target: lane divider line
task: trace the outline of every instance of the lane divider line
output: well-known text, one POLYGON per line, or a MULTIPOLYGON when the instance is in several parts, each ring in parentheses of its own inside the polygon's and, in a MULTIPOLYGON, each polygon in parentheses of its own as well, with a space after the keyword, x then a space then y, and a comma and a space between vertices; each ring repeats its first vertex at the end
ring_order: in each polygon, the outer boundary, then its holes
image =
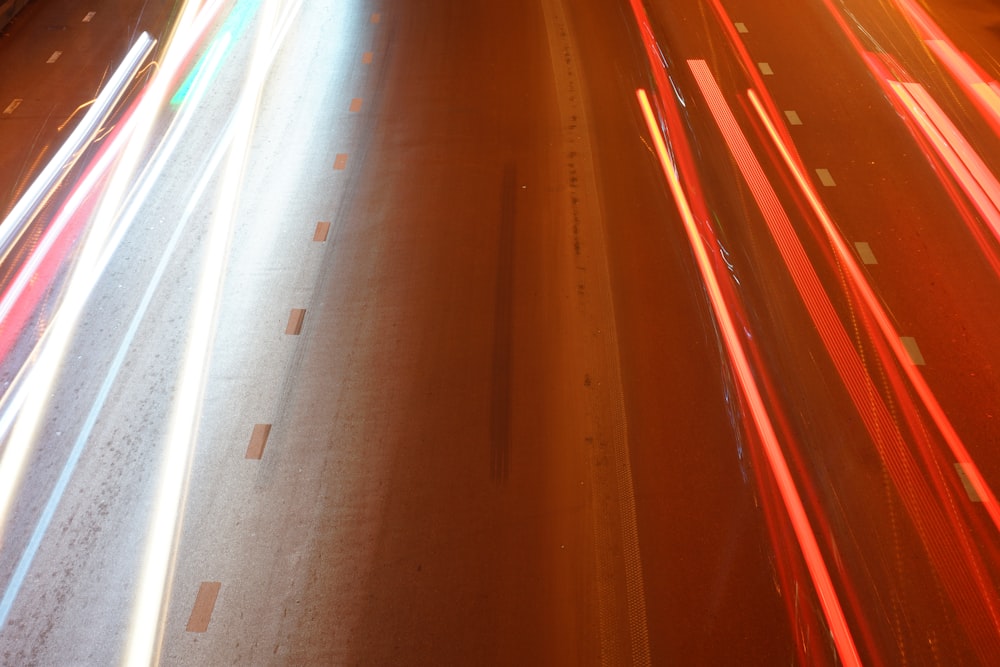
POLYGON ((313 242, 326 242, 328 238, 329 232, 331 227, 331 223, 326 221, 317 223, 313 238, 313 242))
POLYGON ((54 63, 59 59, 63 52, 58 50, 53 52, 46 62, 48 64, 54 63))
POLYGON ((349 110, 352 114, 360 111, 362 107, 362 98, 353 98, 350 103, 349 110))
POLYGON ((255 424, 253 428, 248 447, 244 458, 249 459, 261 460, 272 426, 271 424, 255 424))
POLYGON ((306 311, 305 309, 291 309, 285 333, 289 335, 299 335, 302 327, 306 311))
POLYGON ((854 245, 860 258, 865 265, 873 265, 878 264, 877 260, 868 242, 856 242, 854 245))
POLYGON ((920 366, 925 365, 925 361, 914 337, 902 336, 901 335, 900 340, 907 352, 910 360, 912 364, 920 366))
POLYGON ((203 633, 207 631, 221 587, 221 582, 201 582, 186 628, 187 632, 198 633, 203 633))
POLYGON ((815 172, 821 184, 826 187, 835 187, 836 183, 828 169, 824 168, 816 168, 815 172))
POLYGON ((795 110, 785 110, 784 113, 790 125, 798 126, 803 124, 799 116, 795 110))
POLYGON ((773 75, 774 72, 769 63, 765 62, 758 62, 758 67, 760 71, 763 75, 773 75))
POLYGON ((333 170, 343 170, 346 166, 348 155, 347 153, 338 153, 335 157, 333 165, 333 170))

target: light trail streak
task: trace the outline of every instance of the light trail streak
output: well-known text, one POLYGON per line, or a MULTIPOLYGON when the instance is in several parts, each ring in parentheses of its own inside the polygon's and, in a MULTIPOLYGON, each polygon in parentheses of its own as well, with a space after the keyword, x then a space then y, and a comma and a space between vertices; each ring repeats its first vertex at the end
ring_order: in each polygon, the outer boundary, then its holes
MULTIPOLYGON (((88 141, 99 129, 123 95, 128 83, 151 51, 154 40, 144 32, 136 41, 81 121, 0 224, 0 262, 7 257, 12 247, 22 235, 37 211, 47 199, 48 195, 62 180, 78 159, 88 141)), ((0 310, 0 322, 5 314, 0 310)))
POLYGON ((845 666, 860 666, 861 660, 820 549, 754 377, 753 371, 742 345, 741 337, 727 306, 710 258, 667 148, 645 91, 640 89, 637 95, 663 171, 675 200, 712 305, 712 309, 720 329, 727 353, 765 451, 768 463, 774 476, 815 587, 841 661, 845 666))
POLYGON ((909 22, 918 35, 944 66, 964 91, 996 134, 1000 137, 1000 84, 990 78, 982 68, 966 54, 960 51, 928 13, 917 3, 912 0, 893 0, 896 6, 909 22))
POLYGON ((723 136, 754 197, 807 310, 852 400, 880 455, 958 614, 975 639, 975 648, 986 653, 1000 651, 1000 613, 997 596, 980 554, 965 524, 959 519, 937 472, 931 467, 925 468, 926 477, 913 473, 916 468, 899 428, 853 345, 772 187, 723 96, 704 60, 689 60, 689 65, 723 136))
POLYGON ((864 272, 798 162, 784 142, 781 134, 776 131, 775 125, 753 90, 747 90, 750 100, 767 131, 824 230, 837 255, 839 262, 846 270, 854 287, 876 323, 883 337, 945 440, 953 455, 966 471, 970 481, 998 531, 1000 531, 1000 504, 975 463, 917 366, 910 361, 909 355, 888 315, 865 276, 864 272))
MULTIPOLYGON (((51 492, 27 545, 18 562, 0 601, 0 628, 4 627, 33 561, 71 479, 77 465, 138 330, 180 238, 208 181, 207 177, 200 180, 198 188, 166 246, 163 254, 112 362, 57 480, 51 492)), ((160 155, 159 163, 166 162, 190 121, 194 111, 207 89, 207 80, 195 80, 187 103, 182 107, 175 130, 171 134, 174 139, 170 148, 160 155)), ((217 67, 222 57, 220 48, 209 51, 208 67, 217 67)), ((216 151, 216 158, 207 169, 208 174, 213 173, 221 159, 222 151, 216 151)), ((109 260, 115 248, 110 246, 105 253, 104 265, 109 260)), ((160 174, 157 168, 146 180, 153 181, 160 174)), ((15 403, 22 401, 24 393, 18 388, 15 403)))
POLYGON ((170 592, 191 464, 193 458, 205 382, 207 375, 232 231, 239 203, 240 189, 247 164, 256 115, 267 74, 279 48, 302 3, 294 2, 283 14, 279 14, 278 1, 266 0, 262 5, 258 43, 252 54, 246 81, 227 130, 225 145, 229 153, 220 188, 219 198, 209 230, 201 274, 192 309, 192 319, 180 374, 176 385, 174 402, 149 529, 138 588, 122 663, 131 666, 158 663, 162 643, 163 619, 170 592))
MULTIPOLYGON (((23 397, 19 397, 19 410, 17 420, 3 420, 12 424, 13 430, 0 458, 0 527, 5 527, 13 498, 19 488, 24 466, 34 441, 34 434, 48 398, 48 388, 57 373, 62 356, 39 354, 34 369, 25 381, 23 397)), ((66 226, 77 210, 91 194, 113 158, 115 148, 103 153, 103 158, 96 169, 89 170, 78 187, 73 191, 66 204, 51 225, 52 233, 46 235, 45 239, 34 254, 28 271, 22 270, 16 290, 23 290, 55 242, 58 235, 66 226)), ((140 53, 148 53, 153 43, 150 37, 144 34, 132 49, 140 53)), ((5 296, 2 306, 6 316, 13 304, 5 296)), ((133 67, 137 60, 132 58, 129 66, 133 67)), ((120 149, 123 139, 115 145, 120 149)))

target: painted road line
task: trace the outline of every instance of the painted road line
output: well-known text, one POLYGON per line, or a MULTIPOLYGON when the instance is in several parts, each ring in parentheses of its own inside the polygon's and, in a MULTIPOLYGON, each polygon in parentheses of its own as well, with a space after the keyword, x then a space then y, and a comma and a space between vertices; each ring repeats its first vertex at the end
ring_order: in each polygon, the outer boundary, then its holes
POLYGON ((375 24, 380 22, 381 18, 381 14, 379 13, 373 13, 371 16, 371 23, 375 24))
POLYGON ((795 110, 785 110, 784 113, 790 125, 802 125, 802 122, 799 116, 795 110))
POLYGON ((772 75, 773 71, 769 63, 765 62, 759 62, 758 67, 760 71, 763 75, 772 75))
POLYGON ((24 100, 21 98, 16 98, 4 109, 3 114, 8 115, 13 113, 20 105, 24 100))
POLYGON ((97 13, 94 11, 89 11, 82 20, 82 22, 91 22, 94 17, 97 13))
POLYGON ((350 104, 349 111, 353 113, 361 111, 362 106, 362 98, 353 98, 350 104))
POLYGON ((327 240, 331 224, 330 222, 318 222, 315 231, 313 239, 316 242, 324 242, 327 240))
POLYGON ((288 321, 286 328, 285 333, 291 335, 298 335, 300 334, 305 314, 305 309, 291 309, 288 321))
POLYGON ((362 57, 362 63, 364 64, 368 64, 372 63, 373 59, 373 53, 371 52, 365 52, 362 57))
POLYGON ((59 59, 62 54, 62 51, 54 51, 51 55, 46 62, 49 64, 55 63, 59 59))
POLYGON ((901 336, 900 339, 906 350, 913 364, 920 366, 925 365, 925 361, 914 337, 901 336))
POLYGON ((186 631, 201 633, 206 632, 214 609, 221 586, 221 582, 201 582, 193 608, 186 627, 186 631))
POLYGON ((348 154, 344 153, 340 153, 336 155, 333 167, 336 170, 343 170, 346 166, 348 154))
POLYGON ((975 486, 971 481, 970 476, 966 469, 968 464, 957 462, 954 465, 957 473, 962 484, 971 501, 974 502, 982 502, 982 499, 976 490, 975 486))
POLYGON ((878 263, 870 246, 867 242, 857 242, 854 244, 860 258, 865 265, 873 265, 878 263))
POLYGON ((248 447, 245 456, 246 459, 261 459, 265 447, 271 430, 271 424, 255 424, 253 429, 248 447))
POLYGON ((815 170, 815 171, 822 185, 829 187, 833 187, 837 185, 831 174, 829 170, 824 168, 819 168, 815 170))
POLYGON ((738 33, 742 33, 744 34, 750 32, 746 26, 743 22, 735 22, 734 25, 738 33))

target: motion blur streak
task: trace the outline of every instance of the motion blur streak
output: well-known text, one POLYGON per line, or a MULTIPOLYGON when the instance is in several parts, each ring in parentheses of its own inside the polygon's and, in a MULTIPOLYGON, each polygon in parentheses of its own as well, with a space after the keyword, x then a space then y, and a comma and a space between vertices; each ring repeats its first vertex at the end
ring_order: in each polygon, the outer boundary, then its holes
MULTIPOLYGON (((26 547, 20 558, 0 603, 0 627, 4 626, 52 519, 66 489, 116 378, 171 257, 192 212, 190 205, 182 217, 165 249, 160 261, 137 309, 73 446, 26 547)), ((188 103, 182 107, 176 127, 172 127, 173 144, 183 131, 207 88, 207 76, 193 82, 193 90, 188 103)), ((217 65, 225 48, 216 48, 209 51, 207 72, 217 65)), ((106 251, 101 267, 106 265, 114 248, 114 244, 106 251)), ((159 162, 165 162, 170 153, 169 149, 159 155, 159 162)), ((14 402, 19 402, 25 393, 18 387, 14 402)), ((149 177, 154 178, 160 171, 155 170, 149 177)), ((208 171, 213 171, 216 165, 212 165, 208 171)), ((200 199, 200 191, 194 199, 200 199)), ((124 229, 125 225, 120 225, 118 229, 124 229)), ((220 44, 224 46, 225 39, 220 44)))
POLYGON ((241 96, 236 104, 220 151, 229 151, 226 169, 222 175, 218 202, 209 228, 202 270, 192 309, 192 320, 181 370, 177 383, 158 485, 151 517, 137 596, 134 603, 123 664, 132 666, 158 663, 162 643, 163 621, 173 573, 191 462, 193 457, 202 400, 231 238, 256 115, 267 74, 276 53, 301 4, 295 1, 279 16, 280 0, 265 0, 261 6, 258 36, 241 96))
MULTIPOLYGON (((10 439, 6 443, 0 463, 0 532, 6 526, 11 503, 19 485, 25 463, 34 441, 34 433, 46 405, 51 383, 58 373, 63 356, 60 351, 72 333, 74 317, 61 316, 58 312, 53 318, 53 329, 57 320, 67 321, 60 331, 52 336, 47 336, 43 348, 57 350, 55 354, 41 353, 29 377, 25 378, 25 393, 17 419, 13 421, 10 439)), ((64 229, 104 175, 114 157, 116 150, 112 148, 103 153, 99 164, 87 172, 79 186, 75 188, 50 227, 50 231, 29 261, 30 267, 23 269, 19 277, 25 279, 20 289, 34 277, 37 269, 56 240, 60 231, 64 229)), ((148 53, 154 42, 145 33, 134 48, 143 53, 148 53)), ((77 294, 79 301, 68 300, 72 308, 80 309, 87 296, 77 294)), ((114 144, 119 150, 123 140, 114 144)))
POLYGON ((815 587, 842 663, 848 666, 856 666, 862 663, 815 536, 755 380, 738 332, 725 301, 707 249, 701 237, 695 220, 645 91, 640 89, 637 95, 663 171, 675 200, 712 305, 712 309, 719 326, 726 349, 765 451, 815 587))
MULTIPOLYGON (((82 153, 87 143, 93 138, 124 93, 128 84, 139 69, 152 48, 154 41, 148 34, 142 33, 95 100, 85 116, 10 212, 0 225, 0 262, 6 257, 12 246, 23 233, 35 214, 47 197, 62 180, 82 153)), ((6 311, 0 309, 0 323, 6 311)))
POLYGON ((894 0, 895 4, 911 24, 919 36, 957 81, 997 135, 1000 136, 1000 88, 995 80, 990 79, 983 69, 958 49, 921 6, 912 0, 894 0))
POLYGON ((939 107, 920 85, 915 83, 901 83, 890 79, 887 83, 965 192, 993 231, 994 235, 1000 240, 1000 185, 976 153, 939 107))
POLYGON ((855 290, 859 294, 897 360, 958 462, 962 464, 973 487, 996 527, 1000 532, 1000 505, 941 406, 917 366, 913 364, 899 334, 865 276, 853 253, 849 248, 809 180, 776 129, 776 122, 771 119, 754 91, 748 89, 748 96, 783 159, 805 196, 814 213, 819 220, 842 266, 846 269, 855 290))
POLYGON ((759 162, 750 147, 705 61, 689 60, 689 65, 723 136, 757 203, 810 316, 858 412, 862 419, 911 518, 920 528, 920 537, 975 647, 985 657, 1000 652, 1000 611, 996 591, 990 582, 985 564, 965 521, 961 517, 927 446, 920 453, 927 463, 923 475, 912 474, 920 465, 909 450, 898 425, 850 339, 759 162))

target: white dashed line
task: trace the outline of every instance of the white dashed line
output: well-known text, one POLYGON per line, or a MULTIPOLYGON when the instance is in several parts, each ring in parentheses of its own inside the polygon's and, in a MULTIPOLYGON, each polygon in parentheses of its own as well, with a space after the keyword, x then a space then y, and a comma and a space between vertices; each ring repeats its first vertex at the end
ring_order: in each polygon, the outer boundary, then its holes
POLYGON ((94 17, 97 13, 94 11, 89 11, 82 20, 82 22, 91 22, 94 17))
POLYGON ((736 29, 738 33, 748 33, 749 31, 745 24, 741 22, 735 22, 734 24, 736 29))
POLYGON ((16 98, 4 109, 3 114, 8 115, 13 113, 20 105, 24 100, 20 98, 16 98))
POLYGON ((829 187, 834 187, 836 183, 833 178, 828 169, 823 168, 819 168, 815 170, 815 171, 822 185, 829 187))
POLYGON ((925 365, 925 361, 915 339, 916 338, 903 336, 900 339, 907 351, 913 364, 919 366, 925 365))
POLYGON ((856 242, 855 247, 860 258, 865 265, 873 265, 878 263, 870 246, 867 242, 856 242))
POLYGON ((46 62, 49 64, 56 62, 60 57, 62 55, 62 51, 54 51, 51 55, 46 62))
POLYGON ((758 66, 762 74, 767 75, 772 75, 773 71, 769 63, 765 62, 758 62, 758 66))
POLYGON ((795 110, 785 110, 784 113, 790 125, 802 125, 802 122, 799 116, 795 110))
POLYGON ((973 502, 982 502, 982 500, 971 481, 970 477, 965 468, 966 464, 956 462, 954 465, 957 473, 969 498, 973 502))

